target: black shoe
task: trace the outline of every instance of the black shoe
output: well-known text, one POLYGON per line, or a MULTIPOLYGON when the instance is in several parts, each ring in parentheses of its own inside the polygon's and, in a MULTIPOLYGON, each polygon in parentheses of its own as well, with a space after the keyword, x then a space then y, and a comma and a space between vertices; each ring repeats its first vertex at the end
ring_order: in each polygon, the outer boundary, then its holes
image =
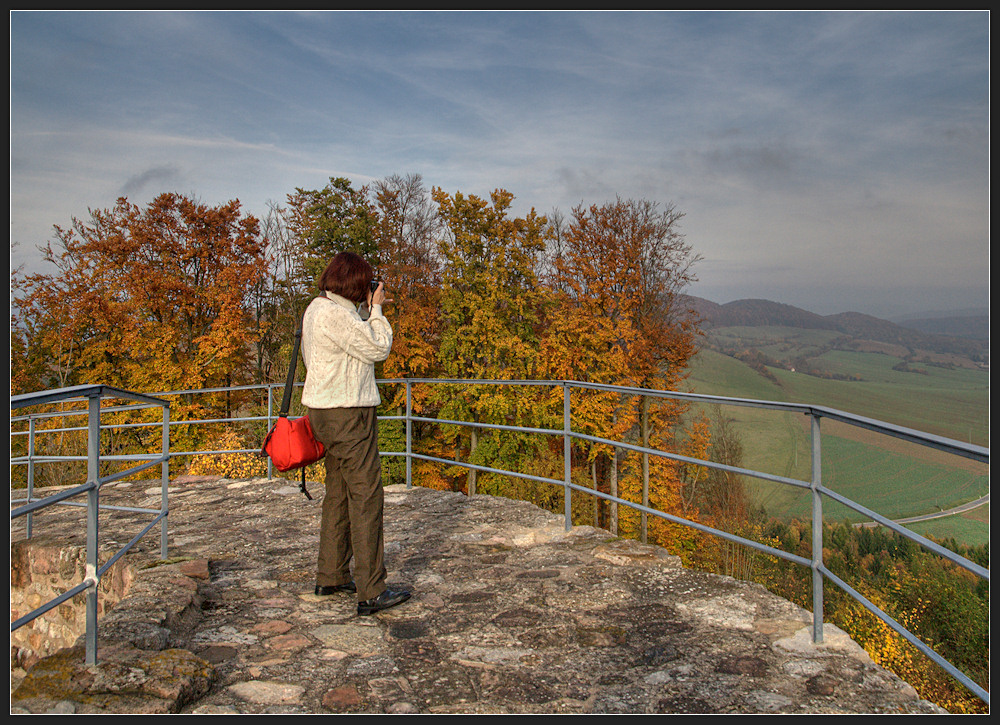
POLYGON ((411 593, 407 591, 395 591, 386 589, 379 596, 365 601, 359 602, 357 610, 360 616, 370 615, 397 605, 405 601, 410 598, 411 593))
POLYGON ((315 590, 315 595, 320 596, 328 596, 337 593, 356 593, 356 585, 354 581, 347 582, 349 583, 338 585, 324 586, 316 585, 315 590))

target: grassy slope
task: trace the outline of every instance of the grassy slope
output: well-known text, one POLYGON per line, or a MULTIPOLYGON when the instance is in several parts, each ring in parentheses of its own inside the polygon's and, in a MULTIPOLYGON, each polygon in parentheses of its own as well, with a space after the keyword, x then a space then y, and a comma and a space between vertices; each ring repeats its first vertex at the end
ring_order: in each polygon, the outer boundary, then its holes
MULTIPOLYGON (((852 382, 822 379, 778 369, 772 371, 780 384, 773 383, 741 362, 710 350, 701 351, 691 365, 690 387, 697 393, 769 400, 810 402, 957 439, 988 445, 988 373, 977 370, 954 370, 918 365, 927 375, 892 370, 898 359, 882 354, 834 351, 823 355, 823 365, 833 372, 860 376, 864 380, 852 382)), ((989 488, 988 468, 838 424, 823 423, 824 484, 888 517, 901 517, 934 511, 983 495, 989 488)), ((810 476, 808 420, 800 414, 766 412, 726 405, 724 413, 736 421, 744 446, 746 467, 806 480, 810 476)), ((968 514, 912 525, 913 530, 973 543, 988 541, 988 508, 968 514)), ((787 486, 758 482, 758 497, 774 516, 808 516, 809 494, 787 486)), ((839 505, 826 503, 825 514, 840 520, 851 513, 839 505)), ((781 339, 782 330, 768 328, 772 339, 781 339)), ((799 334, 798 345, 806 341, 799 334)))

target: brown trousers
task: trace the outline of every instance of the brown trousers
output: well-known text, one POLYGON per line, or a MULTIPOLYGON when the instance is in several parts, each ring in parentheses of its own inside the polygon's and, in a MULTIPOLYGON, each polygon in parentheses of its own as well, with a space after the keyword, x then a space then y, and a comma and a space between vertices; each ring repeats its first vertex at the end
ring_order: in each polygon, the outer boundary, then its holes
POLYGON ((350 562, 354 558, 354 577, 359 601, 375 598, 386 589, 383 547, 383 509, 384 503, 378 447, 376 413, 375 408, 308 409, 308 416, 316 438, 326 446, 325 466, 326 473, 317 568, 317 586, 334 586, 351 581, 350 562))

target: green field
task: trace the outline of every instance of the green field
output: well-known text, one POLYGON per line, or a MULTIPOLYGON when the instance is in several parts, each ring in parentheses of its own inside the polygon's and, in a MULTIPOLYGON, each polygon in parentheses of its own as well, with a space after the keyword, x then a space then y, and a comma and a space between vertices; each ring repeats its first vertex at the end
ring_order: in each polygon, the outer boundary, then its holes
POLYGON ((915 523, 907 524, 907 528, 923 536, 930 536, 940 539, 951 537, 958 542, 973 545, 980 545, 989 543, 990 538, 989 523, 989 505, 987 505, 961 516, 952 516, 915 523))
MULTIPOLYGON (((834 350, 818 358, 828 371, 861 378, 850 381, 827 379, 770 367, 777 384, 739 361, 706 348, 693 359, 688 385, 696 393, 776 401, 812 403, 988 447, 988 371, 910 364, 927 374, 893 370, 899 359, 883 354, 834 350)), ((826 419, 822 423, 822 482, 829 488, 891 519, 934 512, 980 497, 989 491, 989 467, 826 419)), ((803 414, 765 411, 728 405, 721 410, 734 421, 744 447, 744 467, 803 480, 811 478, 809 419, 803 414)), ((969 513, 909 525, 915 531, 969 543, 983 543, 989 536, 988 505, 969 513)), ((770 514, 778 518, 809 517, 811 503, 808 491, 754 479, 757 498, 770 514)), ((824 503, 824 516, 830 520, 865 520, 861 515, 827 499, 824 503)), ((796 343, 822 343, 825 333, 807 330, 796 343)), ((757 342, 761 342, 760 329, 777 341, 783 328, 748 328, 758 333, 757 342)), ((767 356, 779 359, 773 346, 767 356)), ((711 406, 698 406, 708 414, 711 406)))

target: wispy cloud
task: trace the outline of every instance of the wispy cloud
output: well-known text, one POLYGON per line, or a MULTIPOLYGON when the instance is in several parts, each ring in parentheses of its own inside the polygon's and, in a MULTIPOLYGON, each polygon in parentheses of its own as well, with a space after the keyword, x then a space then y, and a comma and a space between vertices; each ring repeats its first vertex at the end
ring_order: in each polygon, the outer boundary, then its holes
POLYGON ((886 289, 886 305, 901 300, 897 290, 942 284, 987 290, 989 146, 989 15, 977 12, 14 12, 11 16, 11 233, 25 256, 49 229, 127 192, 137 203, 169 186, 212 203, 238 198, 255 213, 299 187, 316 188, 337 174, 363 182, 393 173, 422 173, 429 184, 480 195, 502 186, 539 211, 632 196, 674 203, 685 213, 683 229, 704 260, 698 273, 741 295, 778 298, 810 285, 845 289, 870 280, 886 289))

